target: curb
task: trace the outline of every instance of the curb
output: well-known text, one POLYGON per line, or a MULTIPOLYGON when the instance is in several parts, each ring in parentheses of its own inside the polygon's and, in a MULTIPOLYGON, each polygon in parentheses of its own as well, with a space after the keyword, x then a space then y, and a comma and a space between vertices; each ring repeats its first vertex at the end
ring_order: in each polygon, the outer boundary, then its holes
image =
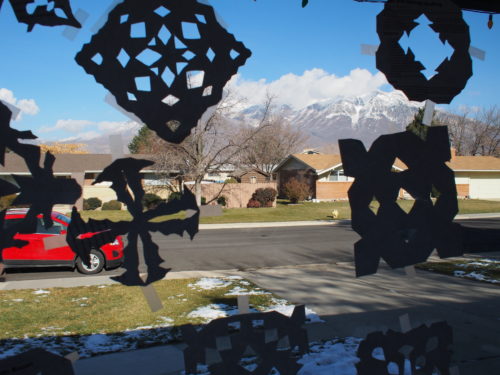
MULTIPOLYGON (((63 278, 45 279, 10 281, 0 282, 0 291, 5 290, 32 289, 57 288, 68 288, 105 285, 122 285, 122 284, 111 279, 114 275, 108 276, 82 276, 63 278)), ((169 272, 162 280, 184 279, 191 278, 214 277, 224 277, 233 275, 241 271, 234 269, 230 269, 226 270, 202 271, 185 271, 169 272)))
POLYGON ((316 221, 301 221, 279 222, 261 222, 239 223, 208 224, 200 224, 198 228, 202 230, 225 229, 234 229, 257 228, 280 227, 312 226, 338 225, 345 224, 350 224, 351 220, 320 220, 316 221))

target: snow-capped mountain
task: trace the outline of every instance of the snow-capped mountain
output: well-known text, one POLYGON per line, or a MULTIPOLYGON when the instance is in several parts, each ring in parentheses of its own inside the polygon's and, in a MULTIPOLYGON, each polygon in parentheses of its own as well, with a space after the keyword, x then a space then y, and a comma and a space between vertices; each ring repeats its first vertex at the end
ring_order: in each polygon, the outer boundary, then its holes
MULTIPOLYGON (((350 97, 339 97, 314 103, 300 109, 294 109, 285 105, 279 108, 282 115, 294 126, 300 127, 310 135, 311 146, 318 146, 337 143, 338 139, 347 138, 353 138, 360 139, 368 146, 380 135, 404 130, 419 108, 423 107, 422 103, 408 101, 404 95, 397 91, 389 92, 377 91, 362 96, 350 97)), ((262 116, 263 107, 253 106, 244 110, 237 116, 238 120, 249 122, 256 121, 262 116)))

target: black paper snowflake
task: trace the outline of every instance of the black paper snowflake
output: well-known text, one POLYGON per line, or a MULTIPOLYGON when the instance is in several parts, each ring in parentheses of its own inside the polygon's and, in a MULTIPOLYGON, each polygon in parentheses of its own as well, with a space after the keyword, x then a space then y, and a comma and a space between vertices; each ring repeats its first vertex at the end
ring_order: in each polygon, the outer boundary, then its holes
POLYGON ((280 374, 295 375, 302 367, 296 362, 298 357, 308 352, 308 344, 307 331, 301 327, 305 322, 305 305, 295 307, 291 318, 274 311, 266 313, 251 313, 213 320, 197 332, 193 325, 184 325, 181 329, 184 341, 189 345, 184 351, 185 370, 187 374, 196 374, 197 364, 207 364, 206 351, 211 349, 220 355, 220 362, 209 365, 210 374, 217 375, 231 374, 236 375, 268 375, 274 367, 280 374), (252 351, 258 358, 257 367, 252 371, 245 369, 240 362, 242 358, 248 356, 248 351, 252 351))
POLYGON ((376 332, 369 334, 365 340, 360 343, 357 354, 360 360, 356 365, 358 375, 388 375, 393 374, 402 375, 406 374, 405 367, 405 361, 409 361, 411 365, 411 374, 418 374, 433 375, 438 370, 440 375, 450 375, 451 352, 450 347, 453 342, 453 335, 452 328, 445 322, 433 323, 430 327, 423 325, 406 333, 397 332, 390 330, 386 333, 376 332))
POLYGON ((71 361, 63 357, 39 348, 36 348, 20 354, 0 360, 0 374, 39 375, 74 375, 73 365, 71 361))
POLYGON ((113 94, 121 107, 137 116, 164 140, 179 143, 187 136, 206 110, 221 100, 224 86, 250 56, 251 52, 220 25, 212 8, 193 0, 174 1, 156 0, 146 1, 126 0, 110 12, 107 23, 77 55, 76 60, 84 69, 113 94))
POLYGON ((356 275, 360 276, 376 273, 381 257, 393 268, 398 268, 424 262, 436 247, 440 257, 457 256, 463 254, 460 225, 452 223, 458 211, 457 194, 453 171, 444 163, 451 158, 447 127, 430 127, 425 141, 409 131, 379 137, 367 153, 361 141, 354 140, 341 140, 339 143, 345 175, 356 177, 348 193, 352 212, 352 228, 363 238, 355 244, 356 275), (404 212, 396 202, 401 188, 407 191, 416 201, 409 213, 404 212), (397 157, 408 166, 407 170, 400 172, 391 171, 397 157), (376 214, 370 206, 374 198, 380 205, 376 214), (437 196, 434 203, 431 199, 431 195, 437 196))
POLYGON ((81 188, 74 179, 57 179, 53 173, 54 156, 48 152, 45 156, 44 167, 40 167, 41 155, 40 148, 34 145, 22 143, 19 141, 37 139, 30 131, 20 131, 10 128, 10 122, 13 114, 9 108, 0 102, 0 131, 2 135, 0 139, 0 163, 5 166, 5 151, 9 149, 23 158, 32 176, 13 176, 19 188, 13 186, 9 183, 0 183, 0 196, 11 195, 9 194, 20 192, 12 204, 26 204, 31 205, 24 220, 8 228, 3 228, 5 212, 1 216, 2 228, 0 232, 2 237, 0 245, 2 249, 11 246, 23 247, 26 241, 13 241, 14 236, 18 233, 35 233, 38 215, 43 214, 45 228, 50 228, 53 224, 51 214, 54 204, 74 204, 81 195, 81 188))
POLYGON ((465 88, 468 80, 472 75, 472 62, 469 51, 470 45, 469 27, 463 19, 461 10, 451 0, 414 1, 398 0, 388 0, 383 10, 377 17, 377 30, 381 43, 377 51, 377 68, 385 74, 387 79, 395 88, 403 91, 410 100, 421 101, 429 99, 437 103, 448 104, 465 88), (414 21, 424 13, 432 23, 431 28, 439 34, 439 38, 443 43, 447 41, 454 50, 451 59, 446 58, 436 70, 438 74, 428 80, 422 72, 425 68, 415 57, 410 48, 406 54, 399 42, 405 31, 408 35, 418 24, 414 21))
POLYGON ((75 17, 72 12, 69 0, 9 0, 12 6, 16 15, 17 20, 28 25, 28 31, 32 31, 33 27, 37 24, 45 26, 55 26, 64 25, 81 28, 81 25, 75 17))
POLYGON ((147 211, 143 211, 142 199, 145 193, 142 184, 140 171, 144 168, 153 164, 151 161, 131 158, 117 159, 103 171, 96 179, 94 183, 111 182, 111 187, 115 192, 119 201, 125 204, 133 218, 131 222, 119 222, 115 223, 107 220, 101 221, 92 220, 87 223, 83 222, 76 209, 73 209, 72 219, 68 228, 67 241, 73 250, 88 265, 90 251, 114 240, 117 235, 128 234, 127 246, 124 250, 125 259, 124 263, 125 273, 113 279, 126 285, 133 286, 149 284, 162 279, 169 270, 160 267, 164 261, 159 254, 159 248, 152 240, 150 232, 159 232, 165 235, 175 234, 182 235, 186 231, 192 239, 198 230, 199 212, 194 195, 186 188, 180 199, 158 205, 156 208, 147 211), (148 276, 145 283, 140 277, 139 265, 138 242, 140 238, 143 245, 144 258, 146 263, 148 276), (160 220, 165 216, 174 214, 186 210, 191 210, 195 212, 192 216, 185 219, 160 220), (80 236, 86 233, 96 233, 91 238, 81 238, 80 236))

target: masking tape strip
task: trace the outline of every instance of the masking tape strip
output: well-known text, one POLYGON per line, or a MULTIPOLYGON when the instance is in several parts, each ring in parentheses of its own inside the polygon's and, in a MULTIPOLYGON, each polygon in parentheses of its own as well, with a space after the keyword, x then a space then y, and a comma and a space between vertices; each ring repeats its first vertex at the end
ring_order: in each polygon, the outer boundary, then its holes
POLYGON ((422 122, 425 125, 431 126, 434 112, 436 103, 430 100, 426 100, 425 105, 424 114, 422 122))
POLYGON ((109 144, 112 157, 112 161, 122 158, 123 158, 124 154, 123 149, 123 140, 121 134, 114 134, 109 136, 109 144))
POLYGON ((377 51, 379 47, 378 45, 361 44, 361 54, 371 56, 375 56, 377 51))
POLYGON ((399 320, 401 328, 401 331, 404 333, 411 331, 411 327, 409 315, 407 314, 405 314, 401 316, 400 315, 399 320))
POLYGON ((12 120, 16 120, 19 118, 21 111, 21 109, 17 107, 12 104, 2 100, 0 100, 5 106, 7 106, 12 113, 12 120))
POLYGON ((482 61, 485 61, 486 56, 486 52, 476 47, 470 46, 469 51, 470 55, 473 57, 478 59, 482 61))
POLYGON ((77 360, 78 361, 80 357, 78 352, 73 352, 69 354, 64 357, 69 360, 74 364, 77 360))
MULTIPOLYGON (((150 285, 140 287, 143 294, 152 312, 156 312, 162 310, 164 307, 160 298, 157 292, 152 284, 148 284, 150 285)), ((141 278, 145 280, 147 279, 147 275, 145 275, 141 274, 141 278)))
POLYGON ((108 93, 105 97, 104 102, 113 107, 123 114, 131 120, 137 123, 142 124, 142 121, 136 116, 132 113, 127 111, 120 106, 118 104, 115 97, 110 93, 108 91, 108 93))
MULTIPOLYGON (((79 33, 81 29, 69 26, 66 26, 62 33, 62 35, 66 38, 71 41, 74 41, 76 37, 79 33)), ((80 8, 81 9, 78 9, 74 15, 77 20, 79 21, 83 28, 84 25, 90 16, 90 14, 84 10, 80 8)))
POLYGON ((238 303, 238 308, 239 314, 246 314, 250 313, 249 302, 249 296, 247 295, 238 295, 237 299, 238 303))
POLYGON ((92 27, 90 31, 94 34, 98 32, 104 25, 106 22, 108 18, 109 13, 120 3, 124 1, 122 0, 114 0, 110 5, 92 27))
POLYGON ((43 238, 43 242, 45 250, 48 251, 56 249, 63 247, 67 247, 68 245, 67 241, 66 240, 66 235, 55 235, 57 236, 52 236, 43 238))
POLYGON ((408 266, 404 268, 405 272, 408 277, 415 277, 417 276, 416 271, 414 266, 408 266))

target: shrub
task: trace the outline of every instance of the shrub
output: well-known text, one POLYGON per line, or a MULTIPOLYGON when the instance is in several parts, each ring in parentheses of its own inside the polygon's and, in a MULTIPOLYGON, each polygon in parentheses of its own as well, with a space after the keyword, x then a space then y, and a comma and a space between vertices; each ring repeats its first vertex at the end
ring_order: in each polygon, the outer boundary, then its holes
POLYGON ((4 196, 0 198, 0 210, 2 210, 2 211, 11 207, 13 202, 16 199, 17 195, 15 194, 10 195, 4 196))
POLYGON ((284 192, 286 197, 293 203, 297 203, 298 201, 302 201, 306 199, 310 194, 310 189, 309 185, 305 182, 297 180, 296 178, 291 178, 284 186, 284 192))
POLYGON ((222 195, 217 198, 217 203, 222 206, 226 206, 227 204, 227 198, 224 196, 222 195))
POLYGON ((207 204, 206 201, 206 197, 203 197, 202 195, 201 200, 201 205, 206 205, 207 204))
POLYGON ((271 188, 258 188, 253 194, 251 199, 259 202, 261 207, 272 207, 274 201, 277 195, 277 191, 275 189, 271 188))
POLYGON ((122 206, 121 202, 120 202, 116 200, 110 200, 112 201, 105 202, 102 206, 102 210, 121 210, 122 206))
POLYGON ((155 208, 164 201, 162 198, 157 195, 153 193, 146 193, 143 198, 142 200, 142 204, 145 209, 153 209, 155 208))
POLYGON ((231 177, 229 179, 228 177, 225 181, 226 184, 234 184, 239 182, 235 179, 236 178, 231 177))
POLYGON ((173 192, 169 195, 168 200, 168 202, 170 202, 176 199, 180 200, 182 197, 182 193, 180 192, 173 192))
POLYGON ((261 206, 260 202, 256 200, 252 199, 251 198, 247 204, 247 208, 260 208, 261 206))
POLYGON ((102 206, 102 202, 99 198, 95 197, 90 197, 92 198, 84 199, 83 204, 83 209, 86 210, 95 210, 100 207, 102 206))

